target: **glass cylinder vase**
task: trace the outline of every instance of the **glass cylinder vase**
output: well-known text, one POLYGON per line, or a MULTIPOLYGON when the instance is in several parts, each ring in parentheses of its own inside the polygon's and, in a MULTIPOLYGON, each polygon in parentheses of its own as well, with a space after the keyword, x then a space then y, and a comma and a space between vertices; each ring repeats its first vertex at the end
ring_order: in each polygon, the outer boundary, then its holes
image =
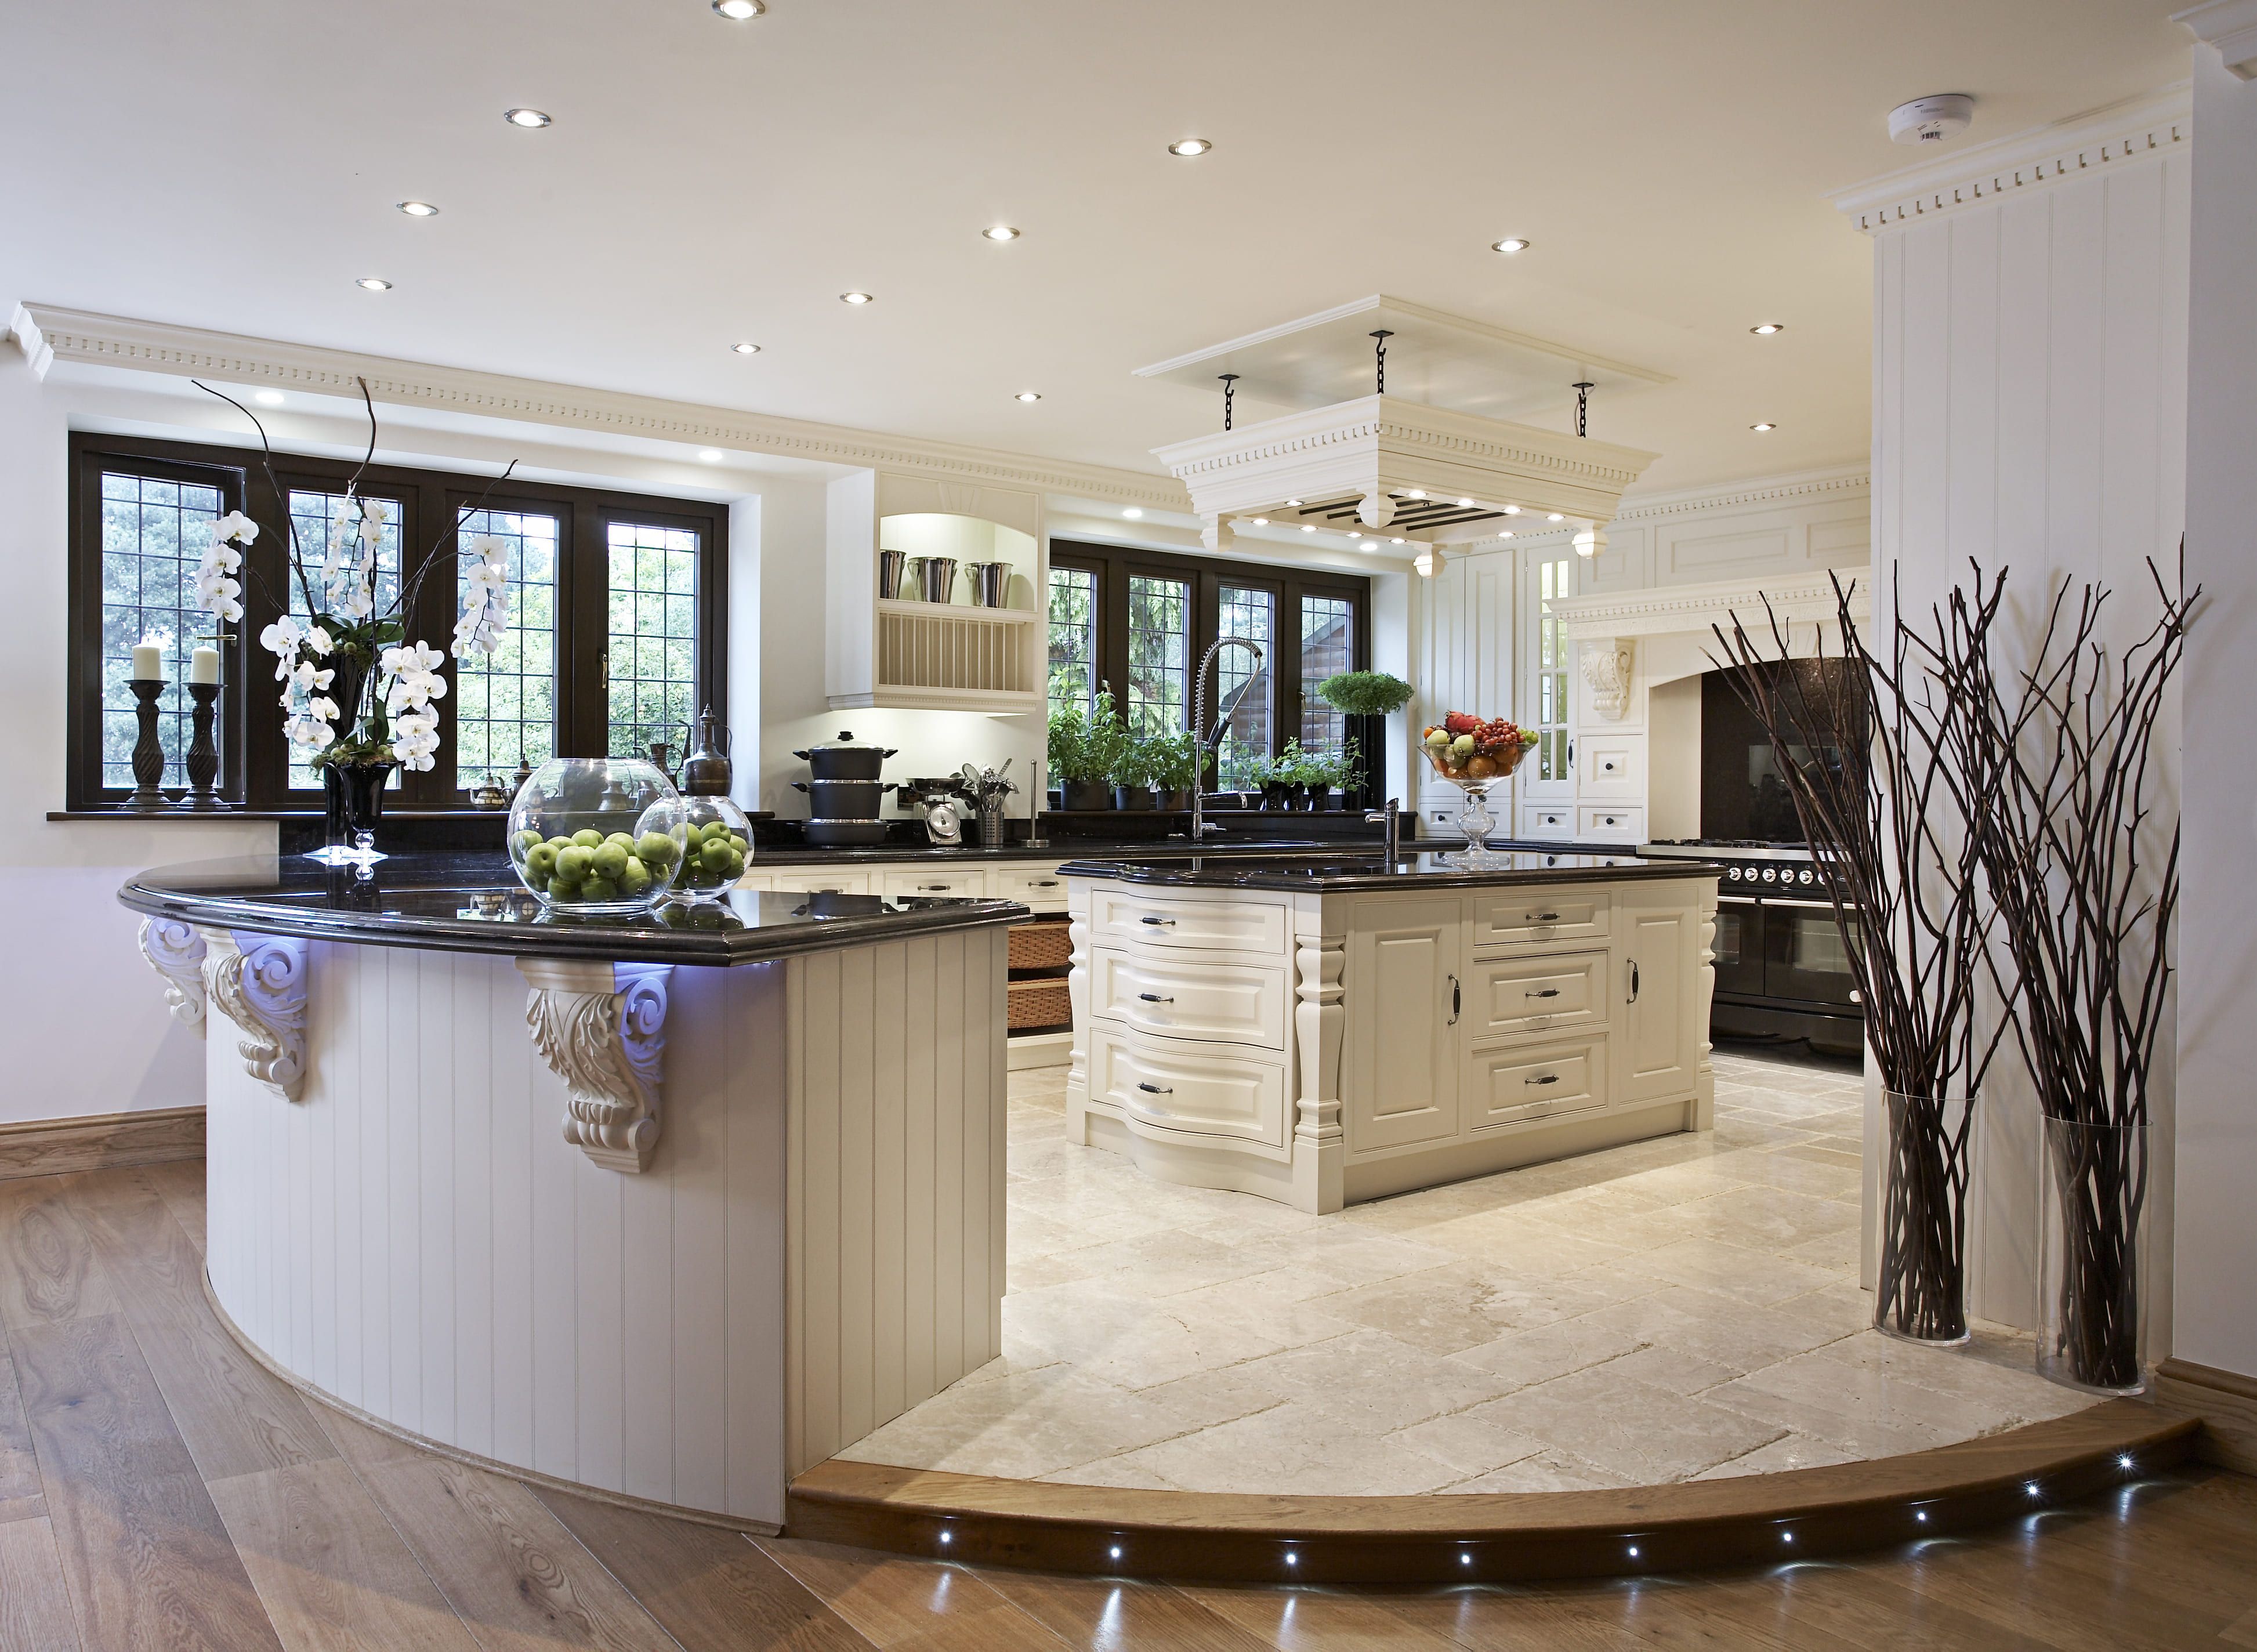
POLYGON ((312 856, 329 864, 368 863, 386 857, 373 849, 374 834, 381 816, 387 785, 397 763, 389 761, 362 763, 329 762, 321 766, 324 795, 324 843, 312 856))
POLYGON ((1879 1258, 1873 1327, 1890 1336, 1931 1345, 1951 1346, 1967 1343, 1970 1334, 1966 1303, 1967 1199, 1974 1145, 1974 1098, 1937 1098, 1885 1090, 1886 1145, 1880 1177, 1879 1258))
POLYGON ((2044 1120, 2040 1213, 2039 1328, 2036 1364, 2041 1374, 2062 1385, 2099 1394, 2123 1395, 2143 1392, 2147 1303, 2142 1284, 2148 1188, 2147 1126, 2091 1124, 2049 1117, 2044 1120))

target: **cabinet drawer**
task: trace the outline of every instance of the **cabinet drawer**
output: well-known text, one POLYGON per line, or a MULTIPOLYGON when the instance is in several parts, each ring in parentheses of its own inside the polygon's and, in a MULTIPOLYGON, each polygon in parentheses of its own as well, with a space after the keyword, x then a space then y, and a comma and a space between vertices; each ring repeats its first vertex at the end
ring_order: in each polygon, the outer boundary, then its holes
POLYGON ((908 870, 889 870, 878 875, 881 881, 875 892, 892 897, 979 898, 987 896, 987 869, 975 867, 908 870))
POLYGON ((1643 809, 1638 807, 1620 807, 1602 804, 1586 804, 1579 806, 1578 836, 1585 840, 1635 843, 1643 839, 1643 809))
POLYGON ((1066 905, 1067 890, 1065 882, 1052 867, 1008 867, 993 869, 990 892, 998 898, 1015 901, 1038 911, 1063 911, 1066 905))
POLYGON ((778 869, 773 876, 771 888, 779 892, 828 892, 858 894, 869 894, 869 874, 862 871, 831 871, 817 869, 778 869))
POLYGON ((1090 1031, 1090 1088, 1093 1097, 1109 1103, 1131 1119, 1168 1130, 1262 1143, 1277 1148, 1285 1144, 1287 1110, 1284 1066, 1241 1056, 1218 1046, 1146 1041, 1135 1033, 1093 1020, 1090 1031))
POLYGON ((1604 950, 1568 954, 1522 954, 1473 965, 1468 982, 1464 1031, 1475 1039, 1603 1022, 1607 1019, 1607 954, 1604 950))
POLYGON ((1619 735, 1600 736, 1584 736, 1578 753, 1581 771, 1578 781, 1578 790, 1602 796, 1641 795, 1643 791, 1643 739, 1619 735))
POLYGON ((1574 809, 1567 805, 1530 805, 1524 806, 1521 835, 1525 838, 1540 840, 1552 839, 1568 840, 1574 835, 1574 809))
POLYGON ((1283 956, 1288 949, 1289 928, 1285 907, 1243 899, 1167 898, 1131 892, 1108 880, 1093 882, 1091 900, 1092 938, 1098 945, 1143 945, 1175 948, 1239 951, 1283 956))
POLYGON ((1099 948, 1092 956, 1091 1014, 1114 1018, 1147 1032, 1284 1049, 1288 1018, 1286 975, 1284 968, 1099 948))
POLYGON ((1478 1052, 1470 1057, 1468 1118, 1471 1132, 1603 1110, 1606 1103, 1606 1045, 1603 1035, 1546 1046, 1478 1052))
POLYGON ((1610 930, 1612 897, 1603 888, 1586 892, 1571 884, 1556 888, 1539 887, 1474 897, 1471 901, 1470 941, 1478 956, 1483 948, 1563 943, 1605 938, 1610 930))

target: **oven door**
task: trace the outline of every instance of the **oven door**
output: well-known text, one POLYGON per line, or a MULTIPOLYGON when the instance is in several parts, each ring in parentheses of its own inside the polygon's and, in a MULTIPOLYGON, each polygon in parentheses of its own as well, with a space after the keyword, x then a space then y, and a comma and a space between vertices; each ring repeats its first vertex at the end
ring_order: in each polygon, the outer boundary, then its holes
POLYGON ((1763 940, 1763 907, 1756 899, 1745 896, 1719 895, 1715 937, 1712 945, 1716 989, 1718 994, 1760 997, 1765 992, 1765 947, 1763 940))
MULTIPOLYGON (((1776 1000, 1790 1000, 1856 1012, 1858 1001, 1850 954, 1829 901, 1773 897, 1762 901, 1764 995, 1776 1000)), ((1853 939, 1857 934, 1855 914, 1849 918, 1853 939)))

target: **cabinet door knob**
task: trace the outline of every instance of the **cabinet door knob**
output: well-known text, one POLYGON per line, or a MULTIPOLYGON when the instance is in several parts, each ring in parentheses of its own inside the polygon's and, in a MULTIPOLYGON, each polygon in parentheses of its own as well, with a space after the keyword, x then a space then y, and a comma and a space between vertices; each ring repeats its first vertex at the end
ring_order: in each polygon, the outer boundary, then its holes
POLYGON ((1141 1001, 1157 1003, 1172 1003, 1173 1000, 1171 996, 1148 992, 1140 992, 1138 996, 1141 1001))
POLYGON ((1550 1085, 1559 1081, 1557 1074, 1546 1074, 1530 1077, 1524 1080, 1524 1084, 1541 1086, 1550 1085))
POLYGON ((1142 1091, 1157 1095, 1173 1094, 1171 1087, 1158 1086, 1147 1081, 1139 1081, 1137 1088, 1142 1091))
POLYGON ((1560 989, 1553 988, 1539 989, 1529 989, 1525 992, 1525 997, 1541 999, 1546 999, 1560 996, 1560 989))

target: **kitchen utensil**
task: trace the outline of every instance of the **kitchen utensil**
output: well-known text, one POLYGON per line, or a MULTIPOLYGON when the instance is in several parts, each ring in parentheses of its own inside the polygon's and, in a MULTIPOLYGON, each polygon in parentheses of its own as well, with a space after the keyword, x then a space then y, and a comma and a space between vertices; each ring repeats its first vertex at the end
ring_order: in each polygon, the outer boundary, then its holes
POLYGON ((908 571, 906 553, 898 550, 881 549, 879 553, 879 598, 884 600, 901 600, 905 593, 908 571))
POLYGON ((959 776, 915 778, 898 788, 905 804, 923 810, 929 841, 937 847, 955 847, 961 844, 961 822, 954 805, 963 794, 959 776))
POLYGON ((732 783, 733 769, 729 754, 731 743, 729 732, 709 705, 700 712, 688 730, 689 742, 679 772, 678 786, 687 795, 718 797, 728 795, 732 783))
POLYGON ((878 781, 884 760, 896 755, 895 750, 856 741, 850 731, 841 731, 836 741, 795 751, 793 755, 810 763, 814 779, 878 781))
POLYGON ((952 602, 959 566, 956 558, 935 557, 923 559, 920 573, 923 599, 928 602, 945 604, 952 602))
POLYGON ((980 840, 983 847, 1000 847, 1006 842, 1005 800, 1018 789, 1005 776, 1012 760, 1007 759, 1001 769, 980 769, 967 762, 961 769, 963 793, 973 803, 979 819, 980 840))
POLYGON ((1004 607, 1012 564, 1003 562, 976 562, 967 564, 966 571, 971 582, 973 606, 1004 607))

